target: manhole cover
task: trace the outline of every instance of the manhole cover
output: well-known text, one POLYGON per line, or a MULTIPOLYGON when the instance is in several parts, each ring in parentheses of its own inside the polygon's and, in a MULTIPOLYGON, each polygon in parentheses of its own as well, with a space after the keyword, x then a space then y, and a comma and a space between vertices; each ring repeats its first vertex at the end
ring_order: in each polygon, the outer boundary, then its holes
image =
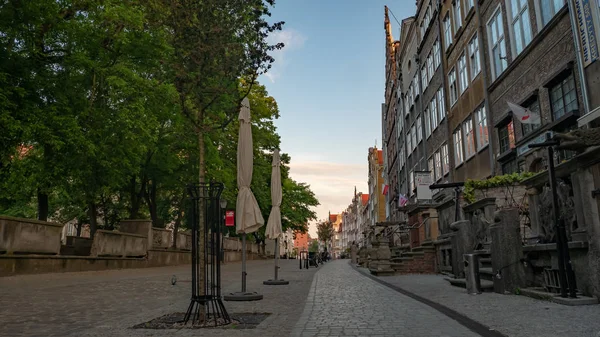
POLYGON ((187 325, 182 323, 186 313, 180 312, 178 313, 173 313, 162 316, 143 323, 138 324, 132 327, 134 329, 195 329, 199 328, 228 329, 254 329, 271 314, 269 313, 236 313, 230 314, 232 321, 232 323, 225 325, 216 326, 213 320, 204 325, 192 325, 190 320, 187 325))

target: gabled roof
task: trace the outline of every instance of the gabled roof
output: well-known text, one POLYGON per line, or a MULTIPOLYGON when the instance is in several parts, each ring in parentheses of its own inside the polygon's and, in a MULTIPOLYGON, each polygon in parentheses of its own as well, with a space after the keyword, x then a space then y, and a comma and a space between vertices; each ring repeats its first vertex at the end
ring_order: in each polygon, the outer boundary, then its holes
POLYGON ((337 221, 338 214, 330 214, 329 216, 329 220, 330 222, 334 222, 337 221))

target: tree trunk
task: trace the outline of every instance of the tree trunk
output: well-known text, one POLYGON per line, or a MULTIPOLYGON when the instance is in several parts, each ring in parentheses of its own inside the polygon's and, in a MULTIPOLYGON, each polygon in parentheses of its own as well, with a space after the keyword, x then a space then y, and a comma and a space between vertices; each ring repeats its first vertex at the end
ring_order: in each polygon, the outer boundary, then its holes
POLYGON ((48 196, 45 192, 44 194, 38 187, 37 193, 38 207, 38 220, 45 221, 47 221, 48 215, 48 196))
POLYGON ((76 231, 77 229, 76 236, 79 237, 81 236, 82 224, 82 223, 81 219, 78 219, 77 222, 76 231))
POLYGON ((97 229, 97 207, 95 203, 91 201, 88 205, 88 215, 90 223, 90 238, 93 238, 95 233, 97 229))
MULTIPOLYGON (((205 216, 204 212, 205 206, 204 193, 204 189, 200 188, 199 194, 200 198, 199 213, 198 217, 199 221, 198 232, 199 264, 198 268, 199 272, 199 296, 205 296, 205 285, 207 281, 205 278, 206 270, 204 254, 205 246, 205 216)), ((204 134, 202 129, 198 129, 199 160, 199 183, 201 184, 205 182, 205 149, 204 134)), ((201 322, 205 322, 206 319, 205 315, 206 313, 205 308, 201 307, 199 314, 201 322)), ((199 111, 198 119, 198 123, 201 127, 203 124, 203 113, 199 111)))
POLYGON ((156 183, 153 179, 152 181, 147 183, 147 191, 145 194, 146 204, 147 202, 152 222, 154 227, 157 227, 158 225, 157 202, 156 204, 156 183))
POLYGON ((178 205, 178 208, 176 220, 173 229, 173 241, 172 248, 177 248, 177 239, 178 235, 177 235, 182 220, 183 212, 183 206, 185 199, 185 194, 178 205))

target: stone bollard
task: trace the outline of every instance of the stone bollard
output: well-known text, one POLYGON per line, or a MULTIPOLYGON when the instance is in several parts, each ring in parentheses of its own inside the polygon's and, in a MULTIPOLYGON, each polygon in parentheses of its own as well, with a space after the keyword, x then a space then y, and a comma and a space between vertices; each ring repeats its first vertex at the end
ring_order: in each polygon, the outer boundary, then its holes
POLYGON ((474 241, 474 234, 471 227, 471 222, 467 220, 462 220, 454 222, 450 225, 450 229, 454 231, 455 235, 452 238, 452 266, 453 272, 456 278, 465 278, 463 262, 463 254, 473 253, 474 241))
POLYGON ((490 230, 492 241, 491 245, 492 267, 495 275, 494 280, 494 291, 501 294, 508 293, 515 293, 517 289, 525 285, 525 273, 522 261, 523 253, 520 230, 520 219, 518 209, 514 208, 496 212, 494 224, 490 226, 490 230))

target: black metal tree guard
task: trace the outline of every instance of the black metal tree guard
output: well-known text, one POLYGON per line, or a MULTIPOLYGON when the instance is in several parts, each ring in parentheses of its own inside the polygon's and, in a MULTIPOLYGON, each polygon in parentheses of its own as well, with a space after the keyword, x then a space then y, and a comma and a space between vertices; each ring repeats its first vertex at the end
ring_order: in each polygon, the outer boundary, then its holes
POLYGON ((187 324, 191 318, 193 324, 199 322, 204 325, 225 325, 232 322, 222 301, 221 292, 221 277, 222 243, 221 238, 223 221, 220 197, 224 187, 222 183, 212 183, 193 184, 188 186, 188 190, 190 206, 189 218, 192 225, 192 292, 191 301, 183 321, 187 324), (200 226, 200 214, 204 215, 204 226, 200 226), (200 250, 200 241, 202 237, 204 250, 200 250), (205 277, 200 277, 203 269, 205 277))

